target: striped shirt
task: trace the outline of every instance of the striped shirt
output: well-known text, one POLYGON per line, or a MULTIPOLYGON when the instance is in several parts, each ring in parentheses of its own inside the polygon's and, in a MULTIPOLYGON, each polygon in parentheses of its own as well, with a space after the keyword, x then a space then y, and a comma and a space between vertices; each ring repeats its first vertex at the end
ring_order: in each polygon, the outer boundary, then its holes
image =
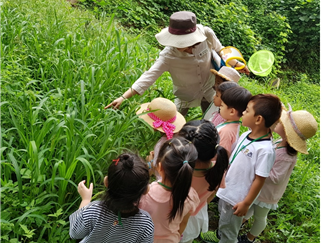
POLYGON ((141 210, 136 214, 127 218, 121 217, 122 225, 118 225, 118 217, 110 210, 109 210, 98 201, 93 201, 91 203, 71 214, 69 218, 70 222, 70 237, 74 239, 82 239, 80 243, 93 242, 95 243, 100 242, 114 242, 137 243, 143 242, 149 243, 153 242, 154 232, 154 226, 150 216, 145 210, 141 210))

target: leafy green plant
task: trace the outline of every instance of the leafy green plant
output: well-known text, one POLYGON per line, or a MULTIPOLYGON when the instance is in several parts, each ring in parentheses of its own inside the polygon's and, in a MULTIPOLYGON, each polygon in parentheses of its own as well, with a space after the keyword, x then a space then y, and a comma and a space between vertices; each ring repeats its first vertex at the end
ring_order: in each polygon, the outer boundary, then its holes
MULTIPOLYGON (((263 47, 272 50, 277 57, 277 61, 281 64, 286 65, 289 69, 307 73, 315 82, 319 82, 320 78, 319 66, 315 64, 320 62, 320 56, 319 52, 320 46, 320 2, 315 0, 296 0, 284 1, 280 0, 274 1, 266 0, 262 1, 252 0, 243 0, 242 2, 248 6, 251 19, 251 24, 255 29, 255 33, 262 37, 262 41, 263 47), (270 21, 266 21, 268 17, 270 21)), ((276 67, 280 70, 280 65, 276 67)))
MULTIPOLYGON (((273 10, 287 17, 289 23, 291 27, 292 32, 289 37, 289 41, 286 47, 286 53, 289 65, 293 66, 295 65, 297 69, 314 73, 319 75, 319 66, 314 64, 320 62, 320 57, 319 53, 320 45, 320 1, 312 0, 292 0, 288 1, 271 1, 271 6, 273 10)), ((317 79, 319 80, 321 76, 316 75, 317 79)))

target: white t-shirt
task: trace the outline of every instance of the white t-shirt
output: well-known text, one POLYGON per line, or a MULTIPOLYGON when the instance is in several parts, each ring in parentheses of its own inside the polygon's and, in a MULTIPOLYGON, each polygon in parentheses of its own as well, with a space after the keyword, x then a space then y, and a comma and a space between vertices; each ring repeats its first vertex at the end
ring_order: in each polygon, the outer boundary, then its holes
POLYGON ((212 29, 198 25, 196 26, 202 30, 207 37, 207 40, 203 41, 193 49, 193 54, 178 51, 177 48, 171 47, 166 47, 160 52, 159 57, 150 69, 142 74, 140 78, 132 85, 132 88, 140 94, 143 94, 157 79, 160 75, 166 71, 170 73, 173 83, 173 92, 177 99, 175 99, 175 104, 179 107, 185 108, 186 107, 194 107, 199 106, 203 97, 205 97, 208 102, 211 102, 215 93, 213 87, 215 83, 215 76, 209 70, 213 68, 211 62, 211 48, 208 43, 211 43, 213 49, 218 53, 223 47, 212 29))
POLYGON ((217 196, 223 200, 234 206, 236 204, 244 200, 248 193, 256 175, 263 177, 268 177, 274 163, 275 159, 275 152, 270 138, 264 138, 251 143, 254 140, 247 137, 251 131, 247 131, 241 135, 235 148, 230 157, 230 167, 226 175, 225 181, 226 187, 218 189, 217 196), (244 145, 248 145, 238 153, 237 152, 244 145), (234 154, 236 155, 233 161, 234 154))

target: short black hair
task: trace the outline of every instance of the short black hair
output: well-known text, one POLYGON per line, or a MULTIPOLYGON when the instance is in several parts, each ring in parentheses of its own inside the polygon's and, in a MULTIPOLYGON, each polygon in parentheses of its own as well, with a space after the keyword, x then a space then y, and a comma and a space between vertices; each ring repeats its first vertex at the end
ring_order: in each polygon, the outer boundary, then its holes
POLYGON ((270 94, 259 94, 254 96, 249 100, 254 103, 253 108, 255 112, 255 116, 260 115, 264 118, 265 122, 265 127, 268 128, 272 126, 276 121, 278 121, 281 115, 282 109, 282 104, 280 100, 276 95, 270 94))
POLYGON ((221 95, 221 99, 228 107, 229 108, 233 108, 238 111, 238 116, 241 117, 244 110, 246 110, 247 105, 252 96, 252 94, 246 89, 240 86, 236 86, 238 87, 233 87, 228 89, 221 95))
POLYGON ((221 93, 221 95, 228 89, 234 87, 239 87, 239 84, 233 81, 228 81, 221 83, 217 88, 217 90, 215 90, 221 93))

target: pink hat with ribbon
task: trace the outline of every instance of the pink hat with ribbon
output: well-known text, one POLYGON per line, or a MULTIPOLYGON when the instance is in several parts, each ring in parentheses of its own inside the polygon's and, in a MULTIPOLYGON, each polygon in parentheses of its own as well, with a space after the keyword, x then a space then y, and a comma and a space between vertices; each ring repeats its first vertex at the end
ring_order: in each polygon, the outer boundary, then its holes
POLYGON ((159 97, 160 98, 156 98, 149 103, 142 104, 140 108, 136 113, 142 119, 148 123, 152 127, 157 130, 165 133, 168 139, 172 138, 174 133, 178 132, 182 128, 186 121, 183 115, 178 112, 174 103, 168 99, 159 97))
POLYGON ((195 14, 191 12, 187 11, 174 12, 170 17, 169 27, 165 28, 159 33, 155 35, 156 38, 161 45, 165 46, 169 46, 179 48, 185 48, 193 45, 197 43, 205 41, 207 38, 197 26, 197 19, 195 14))

